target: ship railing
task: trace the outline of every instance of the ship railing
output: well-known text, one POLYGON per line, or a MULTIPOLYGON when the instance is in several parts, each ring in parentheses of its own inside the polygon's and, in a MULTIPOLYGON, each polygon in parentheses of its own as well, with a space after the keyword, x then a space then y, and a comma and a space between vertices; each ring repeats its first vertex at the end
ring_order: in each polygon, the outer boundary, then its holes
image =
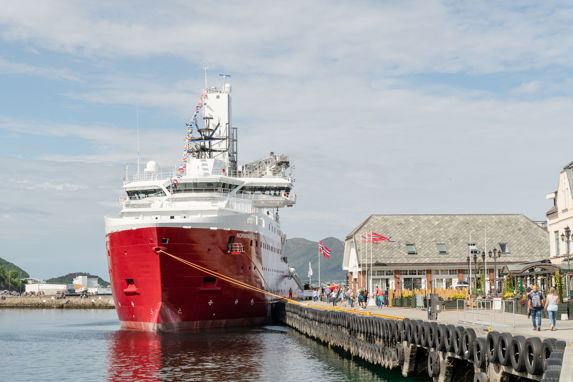
POLYGON ((162 170, 155 172, 144 172, 137 174, 132 175, 132 182, 143 181, 154 181, 161 180, 170 179, 174 177, 175 172, 171 170, 162 170))

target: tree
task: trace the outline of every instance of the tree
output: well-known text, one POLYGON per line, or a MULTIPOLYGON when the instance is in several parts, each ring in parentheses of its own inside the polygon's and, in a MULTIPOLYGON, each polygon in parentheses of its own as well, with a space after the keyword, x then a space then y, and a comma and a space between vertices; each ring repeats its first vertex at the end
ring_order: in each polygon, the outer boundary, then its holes
POLYGON ((555 274, 555 286, 559 299, 559 301, 563 301, 563 294, 564 290, 563 279, 558 269, 555 274))
POLYGON ((514 281, 512 276, 508 274, 505 279, 502 293, 504 294, 510 292, 514 293, 515 284, 514 286, 514 281))

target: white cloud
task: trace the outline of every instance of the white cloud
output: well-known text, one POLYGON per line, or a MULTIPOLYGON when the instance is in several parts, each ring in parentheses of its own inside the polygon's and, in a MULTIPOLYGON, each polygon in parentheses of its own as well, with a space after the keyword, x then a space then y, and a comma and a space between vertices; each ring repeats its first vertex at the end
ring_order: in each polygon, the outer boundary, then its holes
POLYGON ((74 81, 78 81, 79 77, 72 72, 66 69, 59 69, 32 65, 22 62, 18 62, 10 61, 0 57, 0 73, 5 74, 24 74, 57 79, 61 79, 74 81))
POLYGON ((57 4, 16 2, 5 4, 0 18, 1 34, 5 40, 31 43, 37 47, 89 57, 142 57, 170 55, 184 58, 195 63, 210 62, 234 72, 265 72, 286 75, 312 76, 319 72, 334 74, 343 71, 369 72, 386 75, 390 73, 459 72, 487 73, 508 70, 522 70, 554 65, 571 66, 573 52, 572 14, 568 7, 549 4, 525 7, 502 4, 445 3, 434 1, 417 1, 397 4, 365 1, 349 3, 334 3, 325 1, 277 3, 260 2, 240 3, 199 3, 173 2, 166 4, 131 2, 101 2, 89 4, 68 1, 57 4))

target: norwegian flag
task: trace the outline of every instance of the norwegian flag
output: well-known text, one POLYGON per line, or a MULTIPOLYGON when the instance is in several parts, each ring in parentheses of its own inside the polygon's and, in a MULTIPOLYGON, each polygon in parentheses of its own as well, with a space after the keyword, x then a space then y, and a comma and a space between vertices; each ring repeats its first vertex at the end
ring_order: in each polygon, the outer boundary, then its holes
POLYGON ((362 242, 371 242, 372 240, 371 236, 369 235, 366 236, 362 235, 361 236, 362 242))
POLYGON ((371 238, 372 241, 375 242, 380 241, 395 242, 389 237, 387 237, 376 233, 372 233, 371 238))
POLYGON ((319 241, 319 253, 323 254, 326 258, 330 258, 331 251, 321 242, 323 241, 319 241))

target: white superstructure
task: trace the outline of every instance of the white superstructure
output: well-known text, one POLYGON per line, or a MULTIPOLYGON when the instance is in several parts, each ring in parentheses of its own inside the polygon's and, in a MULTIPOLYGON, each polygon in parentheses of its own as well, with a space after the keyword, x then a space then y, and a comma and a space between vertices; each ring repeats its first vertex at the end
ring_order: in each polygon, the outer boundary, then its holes
MULTIPOLYGON (((241 231, 241 235, 255 234, 261 243, 263 276, 269 290, 288 292, 285 275, 290 273, 287 262, 281 253, 285 238, 281 229, 278 208, 294 206, 297 197, 293 192, 294 181, 291 173, 287 173, 290 163, 287 156, 273 153, 261 160, 241 166, 237 166, 237 132, 231 123, 231 86, 224 82, 222 88, 209 88, 202 94, 201 105, 203 123, 199 124, 195 118, 189 125, 187 144, 182 165, 177 172, 161 172, 154 161, 148 163, 144 172, 135 176, 131 181, 125 181, 123 188, 126 194, 119 217, 105 217, 106 234, 127 230, 149 227, 178 227, 190 229, 232 230, 241 231)), ((229 241, 228 251, 241 251, 238 245, 229 241)))

